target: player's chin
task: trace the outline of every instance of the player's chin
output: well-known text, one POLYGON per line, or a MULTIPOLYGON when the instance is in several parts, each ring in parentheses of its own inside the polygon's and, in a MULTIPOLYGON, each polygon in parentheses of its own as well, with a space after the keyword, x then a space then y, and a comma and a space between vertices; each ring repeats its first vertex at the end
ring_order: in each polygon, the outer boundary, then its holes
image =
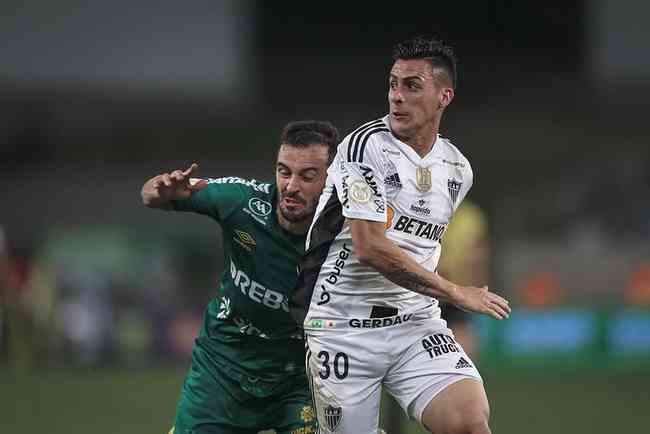
POLYGON ((281 205, 280 207, 280 211, 283 217, 288 221, 294 223, 302 222, 310 217, 310 213, 303 207, 289 207, 281 205))

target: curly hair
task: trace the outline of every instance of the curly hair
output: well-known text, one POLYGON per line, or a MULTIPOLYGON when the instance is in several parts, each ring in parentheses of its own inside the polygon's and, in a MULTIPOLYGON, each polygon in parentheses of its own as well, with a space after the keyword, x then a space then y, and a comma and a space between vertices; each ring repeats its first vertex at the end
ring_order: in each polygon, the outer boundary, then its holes
POLYGON ((439 40, 422 36, 417 36, 413 38, 399 42, 393 47, 392 56, 394 61, 400 60, 417 59, 431 59, 433 69, 442 70, 449 82, 452 88, 456 88, 457 84, 457 59, 452 48, 439 40))
POLYGON ((296 147, 305 147, 316 144, 320 145, 324 145, 328 147, 328 163, 331 163, 335 155, 339 141, 339 133, 336 127, 332 123, 325 121, 303 120, 289 122, 282 131, 280 138, 280 144, 283 144, 296 147))

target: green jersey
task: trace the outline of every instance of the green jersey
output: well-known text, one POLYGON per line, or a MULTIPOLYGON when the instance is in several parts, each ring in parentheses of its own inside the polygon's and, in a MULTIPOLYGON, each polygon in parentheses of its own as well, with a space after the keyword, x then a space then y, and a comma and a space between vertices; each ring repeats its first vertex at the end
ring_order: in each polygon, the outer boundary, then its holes
POLYGON ((287 376, 304 375, 304 345, 300 331, 289 313, 289 300, 297 279, 299 262, 304 252, 305 237, 291 234, 279 225, 276 212, 277 186, 273 183, 265 183, 233 177, 209 179, 207 186, 187 199, 172 202, 175 210, 196 212, 211 217, 221 225, 223 237, 224 269, 220 279, 217 295, 207 306, 202 330, 195 343, 216 363, 234 375, 249 379, 259 387, 273 389, 287 376))

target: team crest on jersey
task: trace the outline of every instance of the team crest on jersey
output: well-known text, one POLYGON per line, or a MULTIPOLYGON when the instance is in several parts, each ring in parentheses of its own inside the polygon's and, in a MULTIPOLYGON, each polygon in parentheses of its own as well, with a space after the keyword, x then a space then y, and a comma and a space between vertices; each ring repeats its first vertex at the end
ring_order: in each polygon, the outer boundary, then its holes
POLYGON ((431 172, 429 168, 418 167, 416 170, 416 186, 418 190, 422 192, 426 192, 430 190, 432 185, 431 176, 431 172))
POLYGON ((453 203, 456 203, 460 189, 462 186, 462 182, 457 181, 454 179, 448 179, 448 190, 453 203))
POLYGON ((342 419, 342 407, 335 407, 329 404, 324 410, 323 414, 324 414, 325 425, 330 432, 334 432, 340 423, 342 419))
POLYGON ((249 233, 235 229, 234 232, 233 241, 249 252, 252 252, 256 245, 256 241, 249 233))

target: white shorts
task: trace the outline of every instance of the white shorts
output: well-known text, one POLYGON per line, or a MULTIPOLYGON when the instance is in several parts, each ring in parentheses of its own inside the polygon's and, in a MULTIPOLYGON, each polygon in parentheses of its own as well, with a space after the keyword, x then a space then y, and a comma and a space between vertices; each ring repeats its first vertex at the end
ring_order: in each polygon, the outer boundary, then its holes
POLYGON ((428 319, 419 321, 406 322, 400 325, 351 331, 333 331, 307 334, 308 347, 306 364, 321 433, 356 434, 377 434, 381 391, 383 385, 410 417, 420 422, 424 410, 434 397, 448 386, 465 378, 482 379, 474 364, 455 340, 451 331, 443 320, 428 319))

